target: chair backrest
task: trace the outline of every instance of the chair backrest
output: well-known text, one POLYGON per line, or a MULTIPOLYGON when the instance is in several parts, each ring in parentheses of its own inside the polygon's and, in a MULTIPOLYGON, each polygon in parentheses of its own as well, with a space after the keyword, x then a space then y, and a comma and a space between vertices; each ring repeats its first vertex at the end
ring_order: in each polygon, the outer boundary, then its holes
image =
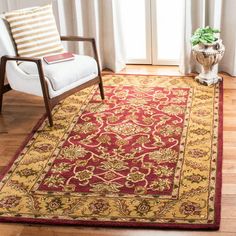
MULTIPOLYGON (((4 15, 0 15, 0 58, 5 55, 16 56, 17 54, 16 48, 12 37, 9 24, 4 17, 4 15)), ((22 91, 22 86, 23 84, 21 78, 25 76, 25 73, 22 72, 15 61, 12 61, 7 63, 6 71, 6 75, 9 85, 10 83, 11 88, 20 91, 22 91)))
POLYGON ((0 57, 5 55, 9 55, 14 56, 16 55, 16 50, 15 45, 13 39, 11 35, 10 27, 8 23, 4 18, 4 15, 0 15, 0 57))

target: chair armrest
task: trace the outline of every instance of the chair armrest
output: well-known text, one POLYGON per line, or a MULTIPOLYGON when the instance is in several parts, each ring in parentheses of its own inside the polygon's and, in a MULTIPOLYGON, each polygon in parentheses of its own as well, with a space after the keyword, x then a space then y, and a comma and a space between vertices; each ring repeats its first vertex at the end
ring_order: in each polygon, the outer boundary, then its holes
POLYGON ((82 42, 86 41, 91 42, 96 41, 94 40, 96 39, 92 38, 77 36, 61 36, 61 40, 64 41, 82 41, 82 42))
POLYGON ((92 44, 93 49, 94 57, 97 62, 98 70, 99 75, 101 76, 101 72, 99 59, 96 45, 96 42, 94 38, 83 37, 79 36, 62 36, 60 37, 62 41, 71 41, 84 42, 88 41, 86 42, 91 42, 92 44))
POLYGON ((4 81, 6 71, 6 67, 7 61, 23 61, 32 62, 36 63, 38 71, 39 78, 42 90, 44 97, 45 100, 47 96, 49 98, 48 88, 47 87, 47 83, 44 76, 44 73, 42 65, 42 60, 39 58, 22 57, 18 56, 10 56, 6 55, 1 57, 0 72, 0 85, 5 82, 4 81))
POLYGON ((41 62, 41 59, 39 58, 21 57, 19 56, 12 56, 7 55, 3 56, 1 60, 6 61, 24 61, 33 62, 37 64, 37 63, 41 62))
POLYGON ((42 62, 40 58, 27 57, 13 56, 6 55, 1 57, 1 73, 4 74, 5 74, 7 61, 23 61, 36 63, 40 80, 42 86, 46 87, 46 83, 44 75, 43 67, 42 66, 42 62))

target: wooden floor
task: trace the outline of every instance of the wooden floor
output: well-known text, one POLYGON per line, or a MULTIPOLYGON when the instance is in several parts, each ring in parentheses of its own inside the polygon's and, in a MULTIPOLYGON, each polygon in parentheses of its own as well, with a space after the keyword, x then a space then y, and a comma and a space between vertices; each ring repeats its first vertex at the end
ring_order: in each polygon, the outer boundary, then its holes
MULTIPOLYGON (((159 235, 172 236, 206 236, 210 235, 223 236, 236 236, 236 78, 225 75, 223 75, 224 79, 224 141, 223 164, 223 184, 222 207, 221 227, 219 231, 210 232, 204 231, 197 231, 151 230, 141 230, 122 228, 117 229, 113 228, 73 227, 69 227, 41 225, 18 224, 0 223, 0 236, 34 236, 38 235, 43 236, 86 236, 90 235, 97 236, 155 236, 159 235)), ((43 102, 41 98, 12 91, 5 95, 4 102, 3 113, 0 117, 0 170, 9 162, 17 149, 34 125, 44 112, 43 102)), ((123 72, 127 73, 142 74, 175 75, 179 75, 177 67, 139 66, 133 66, 129 65, 123 72)))

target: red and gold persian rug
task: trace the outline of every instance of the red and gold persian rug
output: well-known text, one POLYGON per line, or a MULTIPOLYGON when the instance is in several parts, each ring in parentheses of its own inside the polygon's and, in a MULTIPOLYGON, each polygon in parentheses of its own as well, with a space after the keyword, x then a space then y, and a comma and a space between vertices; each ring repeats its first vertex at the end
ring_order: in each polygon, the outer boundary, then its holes
POLYGON ((151 227, 197 229, 218 229, 220 220, 221 172, 222 152, 222 89, 219 85, 208 87, 198 84, 190 77, 179 77, 124 75, 106 75, 104 78, 106 101, 101 101, 97 87, 91 87, 76 94, 65 100, 54 109, 54 128, 49 128, 45 117, 39 122, 32 133, 27 139, 2 177, 0 184, 0 221, 84 225, 151 227))

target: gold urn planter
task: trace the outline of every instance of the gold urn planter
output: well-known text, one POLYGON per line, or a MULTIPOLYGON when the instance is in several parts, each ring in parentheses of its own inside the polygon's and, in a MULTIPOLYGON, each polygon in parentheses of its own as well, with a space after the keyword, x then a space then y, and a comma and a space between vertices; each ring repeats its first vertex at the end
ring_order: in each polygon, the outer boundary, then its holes
POLYGON ((202 68, 201 73, 197 76, 194 79, 201 83, 206 85, 210 85, 215 84, 222 80, 222 78, 218 76, 218 69, 214 67, 219 63, 223 56, 225 51, 225 47, 223 44, 221 39, 218 39, 218 40, 210 44, 204 44, 200 43, 192 47, 192 50, 193 56, 199 64, 201 64, 202 68))

